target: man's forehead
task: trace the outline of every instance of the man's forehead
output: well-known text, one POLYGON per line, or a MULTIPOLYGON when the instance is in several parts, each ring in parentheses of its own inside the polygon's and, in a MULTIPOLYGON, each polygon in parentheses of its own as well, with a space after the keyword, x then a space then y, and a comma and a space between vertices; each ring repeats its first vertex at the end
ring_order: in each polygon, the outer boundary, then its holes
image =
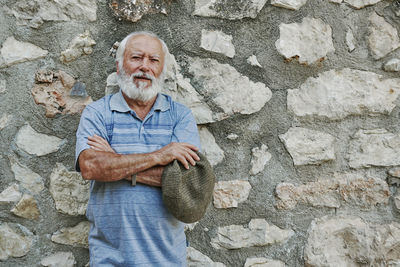
POLYGON ((152 55, 160 57, 163 53, 162 45, 160 41, 156 38, 151 36, 143 35, 132 36, 127 42, 126 47, 126 52, 133 53, 148 53, 152 55))

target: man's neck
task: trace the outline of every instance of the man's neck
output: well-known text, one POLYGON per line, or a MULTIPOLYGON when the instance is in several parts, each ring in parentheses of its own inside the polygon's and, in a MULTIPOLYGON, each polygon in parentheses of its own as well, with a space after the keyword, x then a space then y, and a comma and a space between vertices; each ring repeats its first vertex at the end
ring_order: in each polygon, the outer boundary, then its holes
POLYGON ((150 100, 145 102, 143 101, 132 99, 127 96, 122 92, 122 94, 129 107, 133 110, 140 119, 144 120, 144 119, 150 111, 156 101, 158 95, 157 95, 150 100))

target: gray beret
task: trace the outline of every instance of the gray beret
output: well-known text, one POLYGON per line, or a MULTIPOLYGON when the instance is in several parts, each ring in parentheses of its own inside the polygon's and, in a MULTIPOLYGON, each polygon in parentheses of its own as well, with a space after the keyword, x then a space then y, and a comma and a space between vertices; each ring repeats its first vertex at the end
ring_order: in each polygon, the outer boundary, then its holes
POLYGON ((169 212, 176 218, 181 221, 187 223, 192 223, 201 219, 204 215, 208 206, 211 201, 213 193, 215 181, 215 176, 211 166, 205 156, 198 152, 201 161, 197 161, 195 166, 190 165, 189 169, 185 169, 182 164, 175 160, 165 167, 162 176, 162 196, 164 204, 169 212))

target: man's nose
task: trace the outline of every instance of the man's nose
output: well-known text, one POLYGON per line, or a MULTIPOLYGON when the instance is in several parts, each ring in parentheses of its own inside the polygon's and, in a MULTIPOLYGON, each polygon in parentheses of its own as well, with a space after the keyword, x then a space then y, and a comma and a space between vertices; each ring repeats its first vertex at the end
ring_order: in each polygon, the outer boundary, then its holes
POLYGON ((148 72, 149 70, 149 60, 147 58, 143 58, 143 59, 140 66, 140 70, 144 72, 148 72))

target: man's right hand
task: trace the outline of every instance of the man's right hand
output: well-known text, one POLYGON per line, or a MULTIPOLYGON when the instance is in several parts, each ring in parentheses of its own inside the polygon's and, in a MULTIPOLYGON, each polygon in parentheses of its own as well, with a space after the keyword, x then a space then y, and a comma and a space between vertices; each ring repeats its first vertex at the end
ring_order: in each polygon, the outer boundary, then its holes
POLYGON ((189 169, 189 164, 195 167, 196 161, 200 160, 199 156, 195 152, 199 150, 196 146, 188 143, 175 143, 173 142, 154 152, 157 158, 158 164, 164 166, 170 163, 175 159, 179 161, 186 169, 189 169))

